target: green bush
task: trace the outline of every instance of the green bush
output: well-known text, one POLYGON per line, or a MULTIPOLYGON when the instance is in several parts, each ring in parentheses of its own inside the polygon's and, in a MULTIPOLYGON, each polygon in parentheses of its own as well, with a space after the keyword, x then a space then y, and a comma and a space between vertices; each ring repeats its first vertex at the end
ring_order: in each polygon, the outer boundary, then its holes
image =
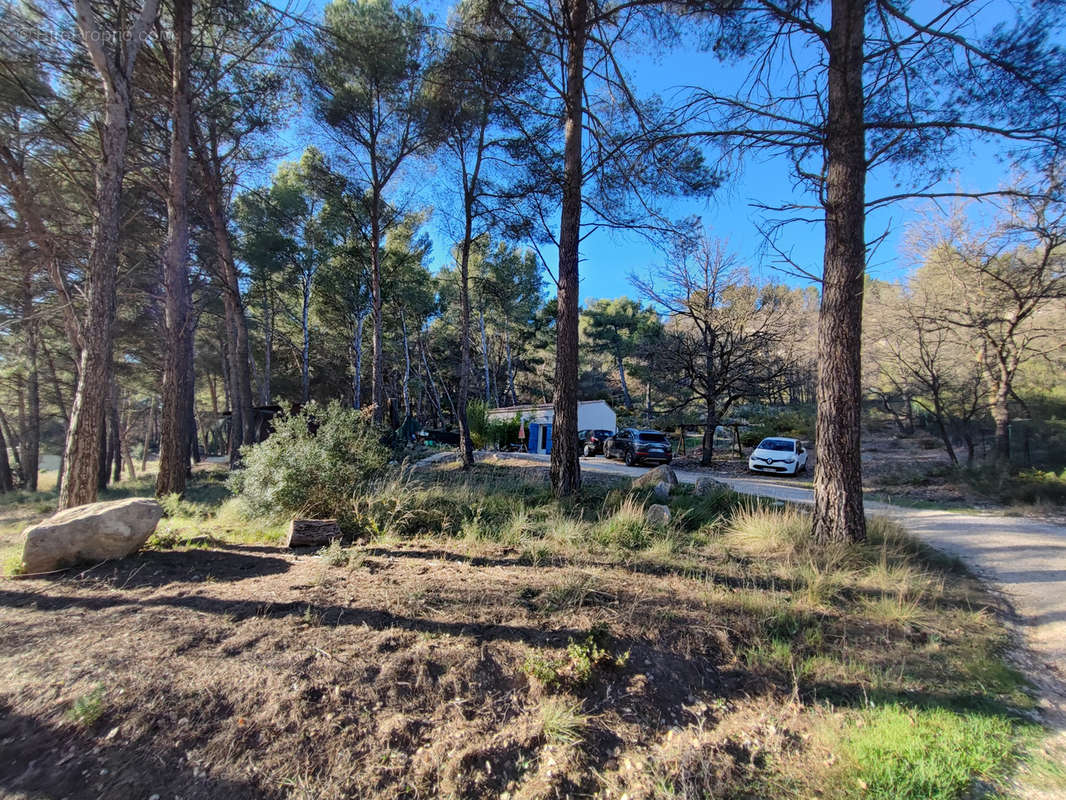
POLYGON ((489 424, 487 416, 487 406, 482 400, 472 399, 467 403, 467 421, 474 446, 479 449, 485 446, 489 424))
POLYGON ((975 489, 982 494, 1004 504, 1036 504, 1041 503, 1066 504, 1066 468, 1058 475, 1054 470, 1024 469, 1012 474, 994 465, 975 469, 962 471, 963 478, 975 489))
POLYGON ((508 445, 518 443, 518 434, 521 423, 521 416, 516 413, 510 420, 489 420, 487 406, 483 401, 475 399, 469 402, 467 408, 467 419, 474 445, 479 449, 491 447, 505 449, 508 445))
POLYGON ((815 418, 813 407, 804 406, 792 407, 777 407, 767 406, 750 408, 738 412, 738 416, 743 416, 749 421, 749 426, 741 431, 741 444, 746 447, 753 447, 765 438, 775 436, 784 436, 807 440, 813 439, 815 418))
POLYGON ((230 489, 241 497, 251 513, 258 516, 274 516, 296 514, 318 517, 344 517, 349 513, 353 498, 371 478, 381 475, 389 460, 390 452, 381 442, 384 432, 370 423, 369 411, 357 411, 333 402, 325 408, 311 403, 296 414, 279 414, 274 420, 274 432, 263 442, 242 448, 243 469, 235 471, 230 479, 230 489))

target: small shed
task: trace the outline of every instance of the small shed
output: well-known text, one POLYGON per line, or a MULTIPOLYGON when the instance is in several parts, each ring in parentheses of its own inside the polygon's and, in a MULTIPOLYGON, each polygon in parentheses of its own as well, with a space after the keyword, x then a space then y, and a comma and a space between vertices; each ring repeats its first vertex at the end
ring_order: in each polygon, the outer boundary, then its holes
MULTIPOLYGON (((540 453, 550 453, 551 449, 554 408, 552 404, 531 404, 503 407, 489 410, 486 415, 490 421, 500 421, 513 419, 517 414, 527 426, 526 439, 529 452, 540 453)), ((578 430, 597 429, 615 431, 617 423, 615 413, 606 401, 600 400, 578 402, 578 430)))

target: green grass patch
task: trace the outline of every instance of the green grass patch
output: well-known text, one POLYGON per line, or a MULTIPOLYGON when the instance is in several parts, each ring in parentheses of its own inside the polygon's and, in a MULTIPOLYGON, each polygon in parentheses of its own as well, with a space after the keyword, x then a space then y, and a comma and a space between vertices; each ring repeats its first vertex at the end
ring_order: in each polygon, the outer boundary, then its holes
POLYGON ((76 698, 68 712, 68 718, 82 727, 92 727, 101 717, 105 711, 106 690, 103 685, 97 685, 93 690, 76 698))
POLYGON ((980 781, 994 786, 1009 774, 1023 735, 1032 733, 1034 725, 1022 723, 1005 713, 998 714, 943 708, 909 708, 896 703, 864 711, 846 727, 840 744, 842 762, 840 798, 862 798, 866 800, 951 800, 967 797, 980 781))

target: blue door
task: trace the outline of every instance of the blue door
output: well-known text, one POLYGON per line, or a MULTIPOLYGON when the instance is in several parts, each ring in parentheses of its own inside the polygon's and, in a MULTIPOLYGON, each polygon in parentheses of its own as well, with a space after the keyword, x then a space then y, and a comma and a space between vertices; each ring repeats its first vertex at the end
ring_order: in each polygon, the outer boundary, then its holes
POLYGON ((530 423, 528 433, 528 451, 532 453, 540 452, 539 448, 540 444, 540 425, 536 423, 530 423))
POLYGON ((552 435, 552 430, 553 426, 550 423, 544 426, 545 430, 544 439, 544 448, 543 452, 547 453, 551 453, 552 435))

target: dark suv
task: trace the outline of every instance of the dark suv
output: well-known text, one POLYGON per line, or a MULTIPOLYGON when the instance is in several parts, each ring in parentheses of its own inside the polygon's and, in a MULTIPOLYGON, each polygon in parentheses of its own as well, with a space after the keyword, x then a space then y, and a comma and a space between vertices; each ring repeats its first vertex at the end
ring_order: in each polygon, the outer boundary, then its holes
POLYGON ((621 430, 604 443, 604 455, 608 458, 623 458, 627 465, 633 465, 645 462, 663 463, 668 464, 672 461, 672 447, 665 432, 627 428, 621 430))
POLYGON ((588 457, 603 452, 603 445, 606 440, 612 436, 614 432, 610 430, 599 429, 578 430, 579 447, 582 451, 584 456, 588 457))

